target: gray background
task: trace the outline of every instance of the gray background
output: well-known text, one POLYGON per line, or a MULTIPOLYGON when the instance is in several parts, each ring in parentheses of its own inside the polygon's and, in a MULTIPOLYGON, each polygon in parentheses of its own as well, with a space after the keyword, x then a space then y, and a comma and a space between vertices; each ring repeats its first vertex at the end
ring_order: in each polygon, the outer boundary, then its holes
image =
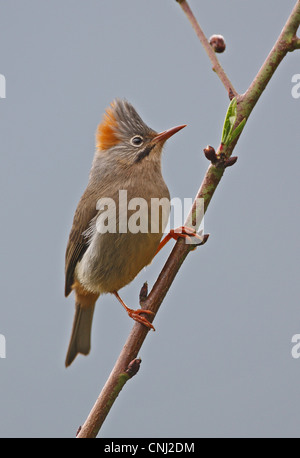
MULTIPOLYGON (((70 368, 65 369, 64 362, 73 316, 73 297, 64 299, 64 253, 75 207, 85 187, 94 151, 94 133, 106 107, 116 96, 128 98, 151 127, 159 131, 185 122, 189 126, 168 142, 163 159, 164 175, 173 197, 194 197, 208 165, 201 150, 208 144, 218 146, 228 98, 206 55, 178 4, 173 0, 90 0, 85 2, 77 0, 1 0, 0 5, 0 72, 6 76, 8 98, 0 100, 1 170, 1 288, 0 333, 6 337, 7 357, 0 360, 0 437, 73 437, 79 425, 83 423, 110 372, 133 324, 114 297, 104 296, 98 302, 93 325, 92 350, 88 357, 78 357, 70 368)), ((300 419, 300 360, 291 357, 291 337, 300 331, 299 284, 299 183, 300 99, 291 98, 292 75, 300 72, 299 50, 286 57, 257 105, 235 150, 239 158, 237 164, 227 171, 214 197, 205 219, 205 230, 211 234, 208 243, 188 257, 155 320, 156 332, 149 334, 140 354, 143 361, 139 374, 127 384, 113 408, 99 435, 103 437, 159 437, 298 436, 300 419)), ((211 2, 191 0, 190 4, 207 35, 220 32, 226 37, 227 49, 220 59, 238 92, 246 90, 275 41, 296 0, 215 1, 211 2)), ((145 279, 152 286, 171 249, 172 241, 151 265, 120 293, 131 307, 137 307, 138 292, 145 279)))

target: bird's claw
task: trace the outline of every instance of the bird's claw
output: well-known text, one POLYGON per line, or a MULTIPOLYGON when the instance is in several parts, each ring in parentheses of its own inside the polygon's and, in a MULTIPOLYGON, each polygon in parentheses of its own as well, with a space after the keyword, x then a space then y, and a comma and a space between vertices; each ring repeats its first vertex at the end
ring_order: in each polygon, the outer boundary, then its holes
POLYGON ((153 311, 141 309, 134 310, 130 309, 128 310, 127 311, 129 316, 136 321, 144 325, 150 329, 153 329, 155 332, 155 329, 153 325, 148 321, 146 317, 141 316, 142 313, 154 316, 155 315, 153 311))

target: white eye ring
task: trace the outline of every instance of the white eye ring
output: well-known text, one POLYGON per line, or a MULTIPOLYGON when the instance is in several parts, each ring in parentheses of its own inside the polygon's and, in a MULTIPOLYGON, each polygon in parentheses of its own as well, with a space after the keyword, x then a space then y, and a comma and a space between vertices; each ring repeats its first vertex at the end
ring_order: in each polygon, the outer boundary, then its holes
POLYGON ((131 138, 130 142, 132 146, 138 147, 142 145, 143 143, 143 138, 141 136, 137 135, 132 138, 131 138))

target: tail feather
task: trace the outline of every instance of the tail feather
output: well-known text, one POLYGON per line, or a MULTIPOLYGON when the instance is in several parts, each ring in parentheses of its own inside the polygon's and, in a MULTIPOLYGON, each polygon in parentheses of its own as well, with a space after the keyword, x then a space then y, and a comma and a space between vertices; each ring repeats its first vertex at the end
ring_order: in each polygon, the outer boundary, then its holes
POLYGON ((65 363, 66 367, 70 365, 73 361, 79 352, 80 353, 86 355, 90 352, 91 329, 93 316, 94 312, 95 304, 93 304, 87 307, 83 307, 80 303, 75 303, 75 312, 70 342, 67 352, 65 363))

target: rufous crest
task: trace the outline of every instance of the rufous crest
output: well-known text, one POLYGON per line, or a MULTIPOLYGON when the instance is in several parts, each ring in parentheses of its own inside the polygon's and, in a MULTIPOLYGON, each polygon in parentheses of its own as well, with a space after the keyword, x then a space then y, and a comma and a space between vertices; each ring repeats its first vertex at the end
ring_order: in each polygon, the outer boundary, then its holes
POLYGON ((116 145, 121 140, 117 136, 116 132, 117 128, 117 122, 114 115, 114 101, 106 110, 102 120, 97 129, 96 136, 96 145, 97 149, 102 150, 106 150, 116 145))

